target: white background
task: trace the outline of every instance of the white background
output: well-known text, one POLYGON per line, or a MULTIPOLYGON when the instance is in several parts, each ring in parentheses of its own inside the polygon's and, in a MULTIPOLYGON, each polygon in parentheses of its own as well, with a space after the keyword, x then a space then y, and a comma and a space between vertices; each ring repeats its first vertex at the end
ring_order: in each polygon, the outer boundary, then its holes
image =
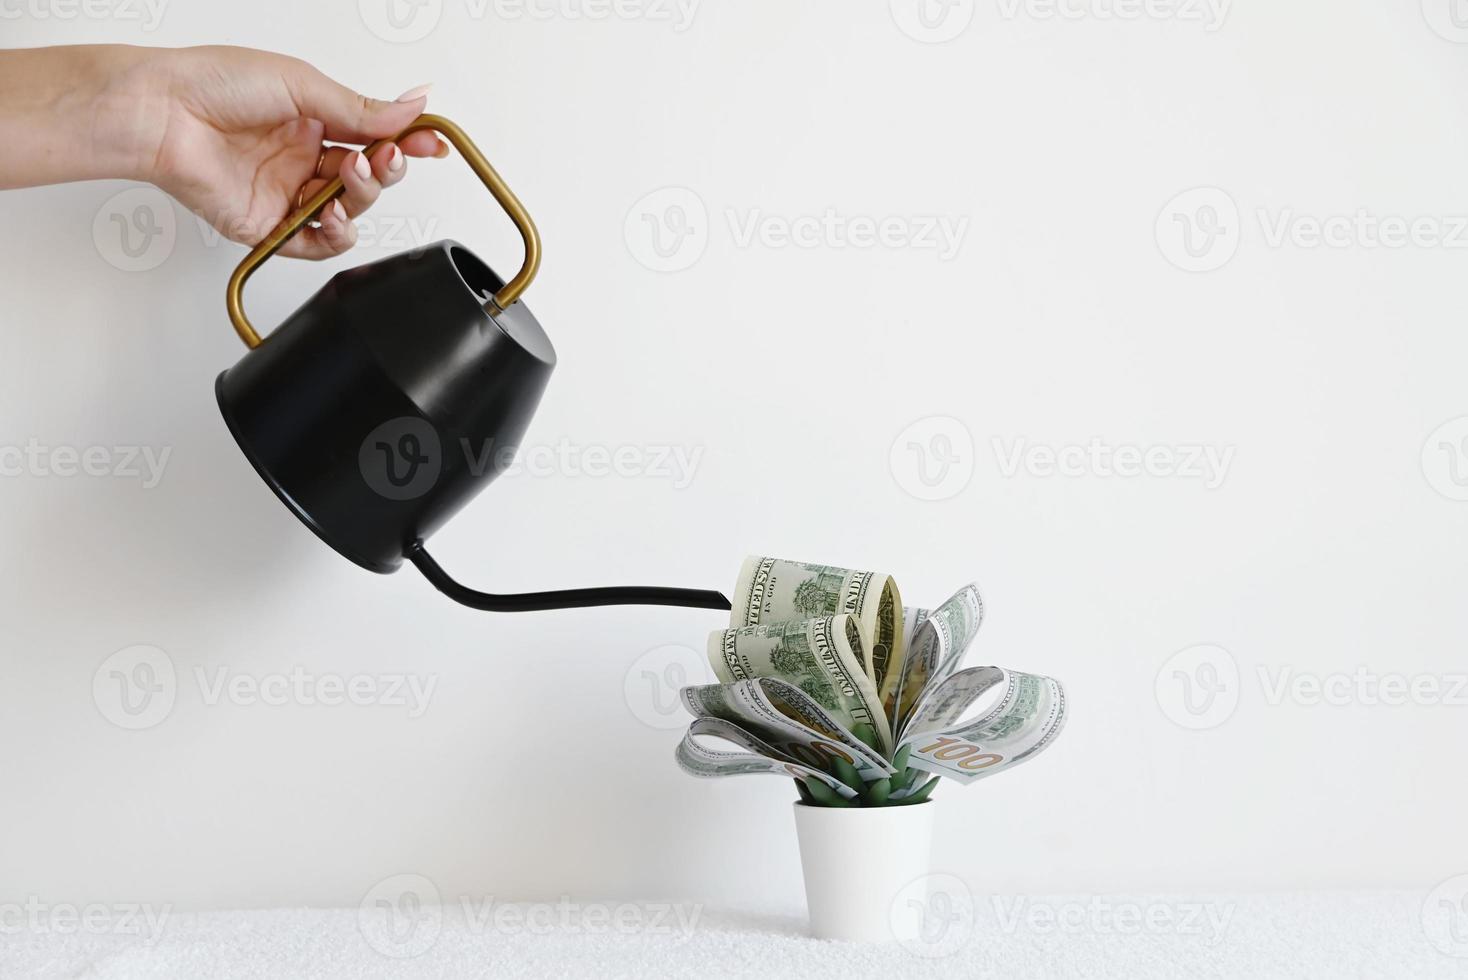
MULTIPOLYGON (((571 0, 517 6, 438 0, 400 11, 423 38, 396 44, 379 4, 169 2, 157 26, 41 1, 0 5, 3 43, 243 44, 304 56, 353 87, 384 98, 432 80, 431 108, 465 125, 525 201, 544 233, 545 269, 527 297, 562 357, 529 439, 545 447, 676 447, 701 454, 693 481, 565 473, 505 478, 436 537, 438 559, 466 582, 500 591, 639 582, 727 589, 749 551, 883 569, 920 605, 977 579, 990 613, 969 660, 1052 674, 1066 682, 1074 714, 1064 738, 1035 764, 972 787, 940 786, 939 867, 992 891, 1426 887, 1466 869, 1462 753, 1468 704, 1385 704, 1353 680, 1340 705, 1272 693, 1280 678, 1386 673, 1450 686, 1463 671, 1464 504, 1460 417, 1468 414, 1463 317, 1466 47, 1443 0, 1240 2, 1224 11, 1159 2, 1137 17, 1108 17, 1116 4, 957 3, 926 32, 898 0, 704 0, 687 24, 643 3, 599 20, 571 0), (1231 452, 1220 486, 1185 471, 1123 476, 1004 465, 1013 447, 1082 447, 1231 452), (767 229, 830 212, 842 219, 966 222, 958 253, 840 236, 815 248, 738 235, 753 215, 767 229), (1369 221, 1425 219, 1449 241, 1374 246, 1369 221), (650 229, 673 232, 684 215, 695 233, 661 272, 650 229), (1341 216, 1335 245, 1312 244, 1309 222, 1341 216)), ((410 570, 376 578, 324 549, 259 483, 217 418, 212 379, 243 353, 223 313, 223 284, 243 253, 152 196, 152 217, 176 230, 129 272, 111 216, 136 209, 110 181, 0 195, 0 446, 168 448, 163 480, 57 475, 32 467, 0 479, 0 743, 0 880, 6 901, 171 903, 180 908, 356 903, 386 875, 424 874, 444 893, 518 898, 660 896, 749 905, 800 898, 789 783, 777 780, 692 781, 672 765, 679 721, 666 703, 685 666, 720 619, 708 612, 632 608, 498 617, 451 606, 410 570), (437 685, 420 718, 401 705, 208 702, 198 676, 264 678, 298 669, 315 678, 414 674, 437 685), (158 648, 174 669, 172 708, 141 731, 119 728, 108 657, 138 644, 158 648)), ((459 238, 505 271, 520 258, 513 231, 459 160, 417 162, 374 214, 423 224, 326 266, 272 260, 248 291, 255 322, 273 326, 335 270, 441 237, 459 238)))

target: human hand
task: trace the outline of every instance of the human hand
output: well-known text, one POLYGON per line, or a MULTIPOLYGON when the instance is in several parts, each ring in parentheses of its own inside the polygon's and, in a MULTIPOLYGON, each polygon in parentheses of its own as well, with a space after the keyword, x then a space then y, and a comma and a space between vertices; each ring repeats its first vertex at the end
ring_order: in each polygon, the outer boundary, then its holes
POLYGON ((281 255, 320 260, 346 251, 355 243, 357 232, 351 221, 374 204, 383 189, 400 181, 406 172, 406 157, 447 156, 448 146, 427 130, 381 147, 369 161, 357 148, 325 147, 323 140, 361 145, 397 134, 425 110, 427 86, 412 90, 396 101, 380 101, 360 96, 299 59, 243 47, 202 47, 152 52, 131 83, 142 87, 144 101, 133 124, 145 178, 156 184, 231 239, 251 246, 262 239, 305 199, 340 174, 346 190, 318 216, 320 226, 304 228, 280 249, 281 255))

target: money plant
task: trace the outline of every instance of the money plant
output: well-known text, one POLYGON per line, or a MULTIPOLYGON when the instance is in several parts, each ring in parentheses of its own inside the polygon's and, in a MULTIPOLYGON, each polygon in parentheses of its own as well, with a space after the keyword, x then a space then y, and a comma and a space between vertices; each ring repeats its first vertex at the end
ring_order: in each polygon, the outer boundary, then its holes
POLYGON ((757 557, 746 561, 736 586, 730 627, 708 637, 708 656, 719 683, 683 688, 680 699, 695 718, 675 754, 681 767, 699 778, 762 773, 793 777, 802 804, 827 807, 868 807, 921 804, 930 798, 941 776, 967 783, 991 776, 1031 758, 1053 742, 1065 723, 1066 705, 1063 687, 1051 678, 991 666, 958 668, 982 621, 983 605, 976 586, 966 586, 934 610, 905 607, 890 575, 757 557), (732 745, 735 751, 710 747, 708 739, 732 745))

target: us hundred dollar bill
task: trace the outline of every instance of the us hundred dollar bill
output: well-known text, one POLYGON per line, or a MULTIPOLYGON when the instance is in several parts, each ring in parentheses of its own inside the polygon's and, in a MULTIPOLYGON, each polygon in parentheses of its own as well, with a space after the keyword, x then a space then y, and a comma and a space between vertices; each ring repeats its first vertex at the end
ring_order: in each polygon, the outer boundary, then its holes
POLYGON ((1036 755, 1055 740, 1067 720, 1064 689, 1052 678, 993 667, 978 667, 956 672, 928 692, 916 706, 900 744, 910 747, 910 766, 967 783, 996 774, 1036 755), (964 720, 963 715, 985 694, 997 688, 999 693, 993 704, 976 718, 964 720))
POLYGON ((820 769, 802 764, 790 758, 735 724, 718 718, 705 717, 694 720, 676 751, 676 760, 684 771, 701 778, 750 774, 769 774, 792 777, 798 780, 812 779, 822 782, 843 797, 852 798, 857 794, 843 782, 820 769), (720 750, 704 743, 710 739, 735 745, 745 751, 720 750))
POLYGON ((851 763, 865 779, 878 779, 896 772, 888 761, 855 738, 818 705, 797 688, 773 678, 755 678, 734 683, 685 687, 679 694, 686 709, 697 718, 710 717, 732 722, 771 745, 782 755, 814 768, 829 769, 833 759, 839 757, 851 763))
POLYGON ((865 641, 862 667, 883 702, 893 699, 903 659, 902 602, 895 581, 887 574, 757 556, 746 559, 738 577, 732 604, 730 627, 743 627, 848 614, 854 616, 865 641))
POLYGON ((983 603, 977 586, 970 583, 930 613, 926 610, 904 610, 905 619, 914 623, 912 639, 908 644, 894 701, 889 710, 895 732, 899 737, 919 698, 934 685, 953 673, 976 635, 983 618, 983 603))
POLYGON ((849 732, 865 723, 875 732, 882 752, 891 752, 892 733, 876 689, 862 668, 864 640, 855 616, 844 614, 792 622, 779 622, 714 632, 709 638, 707 655, 719 680, 726 685, 756 677, 774 677, 795 686, 827 712, 849 732))

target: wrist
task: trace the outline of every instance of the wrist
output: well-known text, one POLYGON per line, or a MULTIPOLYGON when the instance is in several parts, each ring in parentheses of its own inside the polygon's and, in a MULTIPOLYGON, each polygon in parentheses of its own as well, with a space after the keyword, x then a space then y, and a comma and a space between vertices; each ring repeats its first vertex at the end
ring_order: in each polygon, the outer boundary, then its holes
POLYGON ((125 179, 159 183, 162 176, 156 171, 173 101, 169 67, 172 51, 123 46, 101 46, 93 50, 83 75, 88 81, 82 88, 84 106, 77 116, 86 132, 78 135, 79 145, 90 147, 91 179, 125 179))

